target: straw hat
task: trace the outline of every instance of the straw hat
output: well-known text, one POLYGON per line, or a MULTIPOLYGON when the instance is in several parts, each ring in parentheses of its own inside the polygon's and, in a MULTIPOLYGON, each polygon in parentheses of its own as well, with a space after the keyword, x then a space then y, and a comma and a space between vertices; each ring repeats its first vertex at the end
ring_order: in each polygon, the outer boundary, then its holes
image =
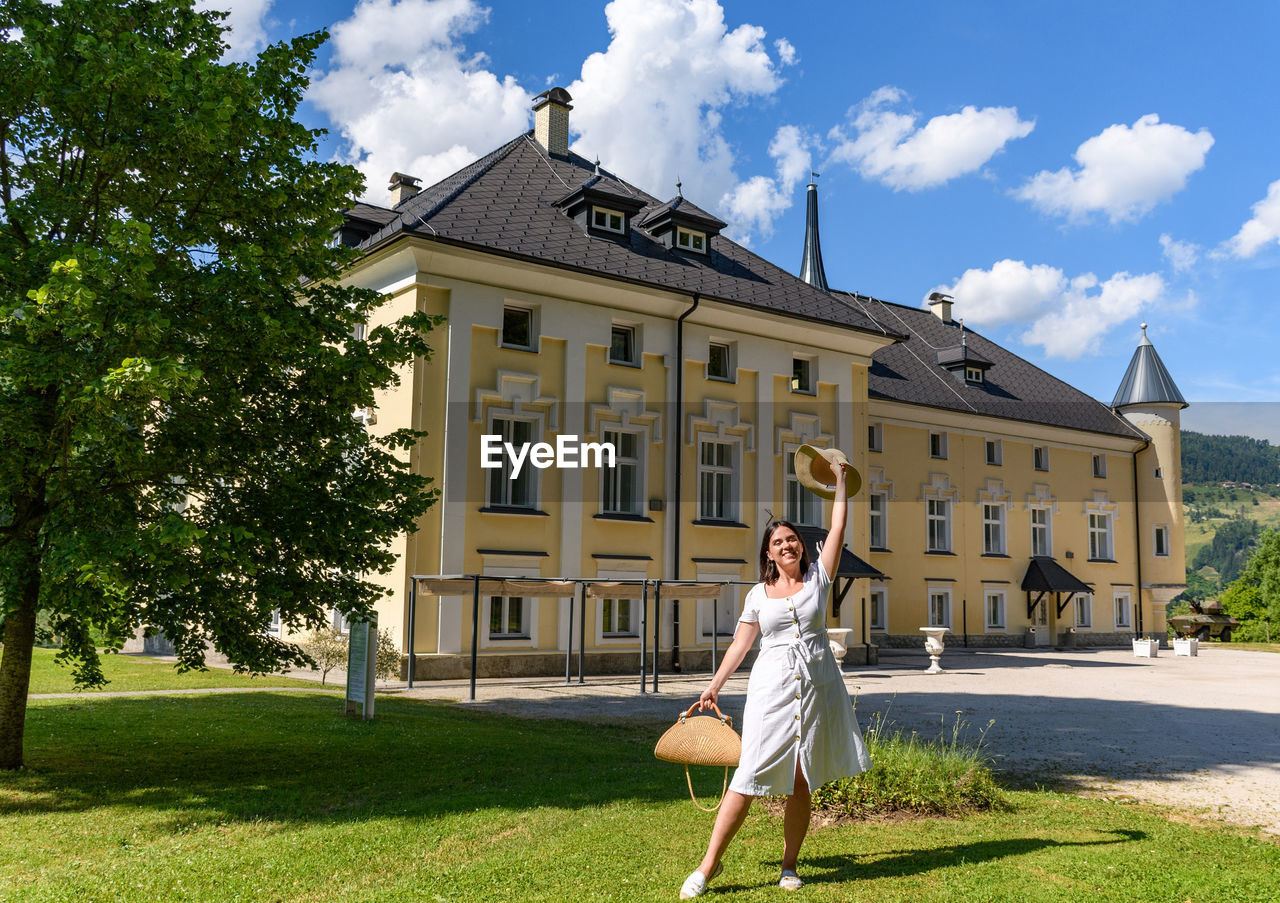
MULTIPOLYGON (((833 499, 835 495, 834 486, 836 482, 835 467, 849 462, 843 451, 834 448, 824 449, 805 444, 796 451, 794 458, 795 472, 800 483, 812 492, 826 499, 833 499)), ((851 496, 857 493, 862 483, 861 475, 851 467, 846 470, 846 495, 851 496)))

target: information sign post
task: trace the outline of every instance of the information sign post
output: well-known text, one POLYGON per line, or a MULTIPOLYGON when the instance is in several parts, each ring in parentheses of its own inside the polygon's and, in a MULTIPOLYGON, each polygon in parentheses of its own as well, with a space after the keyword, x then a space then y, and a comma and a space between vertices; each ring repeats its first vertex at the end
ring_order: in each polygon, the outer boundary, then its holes
POLYGON ((352 622, 350 631, 345 712, 347 716, 371 720, 374 716, 376 670, 377 614, 372 612, 368 621, 352 622))

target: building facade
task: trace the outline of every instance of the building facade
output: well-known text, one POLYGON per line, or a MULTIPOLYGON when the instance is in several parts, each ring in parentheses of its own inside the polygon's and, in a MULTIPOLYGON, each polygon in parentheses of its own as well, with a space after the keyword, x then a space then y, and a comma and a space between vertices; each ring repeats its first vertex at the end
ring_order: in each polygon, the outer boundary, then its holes
MULTIPOLYGON (((924 310, 828 289, 821 265, 814 185, 801 280, 720 235, 725 224, 681 196, 657 199, 568 150, 569 95, 553 88, 535 103, 535 127, 435 186, 420 190, 411 176, 393 175, 390 206, 356 205, 339 238, 364 252, 344 278, 384 293, 386 321, 416 309, 445 318, 430 339, 435 354, 414 364, 368 416, 370 430, 421 429, 428 434, 409 455, 412 466, 435 478, 443 497, 402 542, 378 619, 413 657, 417 678, 465 674, 474 638, 482 674, 556 673, 582 630, 588 671, 631 669, 655 624, 663 667, 703 668, 727 642, 757 567, 761 528, 773 516, 816 527, 824 522, 823 503, 796 482, 791 455, 803 443, 845 449, 865 481, 851 505, 844 584, 832 604, 830 624, 851 628, 854 644, 919 645, 922 626, 944 625, 970 646, 1118 642, 1140 632, 1164 632, 1163 605, 1180 587, 1183 573, 1177 392, 1151 395, 1151 380, 1139 380, 1109 408, 960 325, 946 297, 924 310), (469 575, 510 579, 480 600, 478 620, 461 583, 413 579, 469 575), (718 584, 710 599, 668 583, 659 610, 641 580, 718 584), (550 585, 557 579, 610 582, 589 594, 550 585), (595 457, 605 445, 614 452, 612 467, 595 457)), ((1138 358, 1169 376, 1145 339, 1138 358)))

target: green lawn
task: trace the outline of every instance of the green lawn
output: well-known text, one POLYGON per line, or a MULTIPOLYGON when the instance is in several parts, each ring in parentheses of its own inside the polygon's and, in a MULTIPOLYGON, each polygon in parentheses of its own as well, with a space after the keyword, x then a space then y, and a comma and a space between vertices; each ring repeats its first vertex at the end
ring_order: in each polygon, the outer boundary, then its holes
MULTIPOLYGON (((118 692, 214 688, 261 687, 318 687, 319 683, 274 675, 251 677, 223 669, 179 673, 172 662, 134 655, 102 654, 101 659, 103 673, 110 682, 99 690, 118 692)), ((55 662, 56 649, 38 648, 33 650, 30 695, 74 692, 71 669, 55 662)), ((337 677, 340 683, 345 677, 339 672, 337 677)), ((329 687, 334 684, 331 673, 329 687)))
MULTIPOLYGON (((652 744, 663 725, 525 720, 458 706, 382 697, 374 722, 347 721, 332 696, 283 692, 190 697, 84 698, 33 702, 28 717, 26 772, 0 775, 0 896, 6 900, 323 901, 670 901, 700 855, 712 820, 687 801, 681 768, 652 758, 652 744)), ((1040 792, 1009 792, 1010 809, 963 818, 836 825, 813 830, 800 863, 808 882, 798 899, 887 903, 1015 901, 1215 901, 1280 900, 1280 845, 1239 831, 1170 821, 1162 810, 1040 792)), ((758 806, 748 820, 709 899, 777 901, 781 823, 758 806)))

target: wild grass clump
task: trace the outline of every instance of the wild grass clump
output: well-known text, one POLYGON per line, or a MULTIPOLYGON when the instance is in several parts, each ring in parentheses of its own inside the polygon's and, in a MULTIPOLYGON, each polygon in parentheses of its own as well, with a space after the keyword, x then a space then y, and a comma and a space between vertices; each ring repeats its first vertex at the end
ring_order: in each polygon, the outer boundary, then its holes
POLYGON ((863 819, 880 815, 959 816, 974 812, 1007 809, 1007 804, 990 768, 982 747, 983 729, 976 743, 968 743, 961 738, 965 725, 958 712, 949 737, 944 734, 933 740, 925 740, 914 731, 906 735, 877 713, 864 735, 873 764, 872 768, 863 774, 824 785, 813 796, 814 808, 831 816, 863 819))

